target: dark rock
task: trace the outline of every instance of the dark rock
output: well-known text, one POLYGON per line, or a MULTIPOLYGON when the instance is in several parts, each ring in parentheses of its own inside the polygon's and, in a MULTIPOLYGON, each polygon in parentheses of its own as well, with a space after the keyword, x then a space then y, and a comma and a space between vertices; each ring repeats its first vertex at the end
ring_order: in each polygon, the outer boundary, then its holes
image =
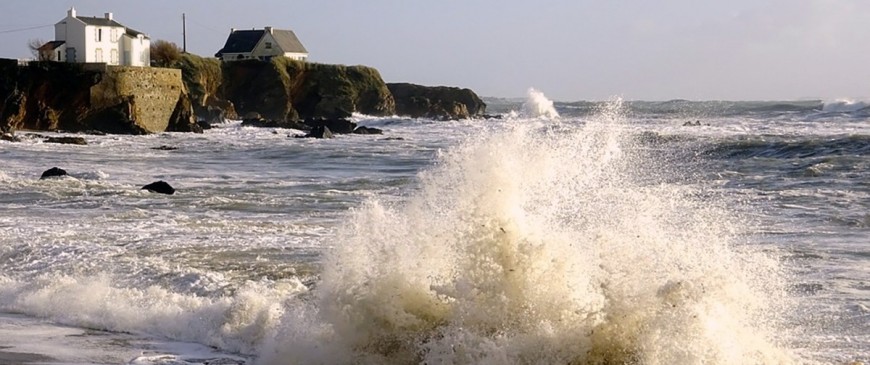
POLYGON ((21 139, 13 134, 9 133, 2 133, 4 134, 0 134, 0 140, 11 142, 19 142, 22 140, 21 139))
POLYGON ((297 136, 297 138, 334 138, 333 134, 328 127, 322 126, 318 126, 311 129, 307 135, 301 136, 297 136))
POLYGON ((258 127, 267 128, 278 128, 291 129, 308 130, 312 127, 295 121, 269 120, 261 118, 247 118, 242 121, 242 126, 258 127))
POLYGON ((503 119, 504 115, 500 114, 482 114, 480 117, 484 119, 503 119))
POLYGON ((179 97, 172 114, 170 117, 166 130, 172 132, 182 132, 203 133, 203 128, 195 121, 192 103, 188 94, 182 93, 179 97))
POLYGON ((339 134, 347 134, 352 133, 356 127, 356 123, 350 121, 350 120, 339 118, 309 118, 305 120, 304 124, 312 128, 323 127, 327 127, 332 133, 339 134))
POLYGON ((68 175, 66 171, 57 167, 54 167, 50 169, 43 172, 40 178, 41 179, 43 179, 55 177, 67 176, 68 175))
POLYGON ((699 121, 691 122, 693 121, 688 121, 683 124, 683 126, 700 126, 702 125, 700 121, 698 120, 699 121))
POLYGON ((413 118, 428 118, 440 120, 466 119, 485 115, 486 104, 472 90, 443 86, 431 87, 405 83, 389 83, 387 85, 395 101, 397 114, 403 116, 409 116, 413 118))
POLYGON ((208 130, 212 129, 212 124, 209 122, 205 120, 199 120, 195 123, 203 130, 208 130))
POLYGON ((382 134, 382 130, 377 128, 368 127, 362 126, 360 126, 353 131, 353 134, 367 134, 365 135, 375 134, 379 135, 382 134))
POLYGON ((174 194, 175 189, 167 183, 161 180, 161 181, 154 182, 146 185, 140 188, 152 192, 170 195, 174 194))
POLYGON ((162 145, 158 147, 153 147, 150 149, 157 150, 170 151, 174 150, 178 150, 178 147, 163 145, 162 145))
POLYGON ((46 143, 69 144, 84 145, 88 145, 85 139, 81 137, 69 137, 63 136, 65 137, 48 137, 42 142, 46 143))
POLYGON ((402 137, 387 137, 389 138, 384 138, 381 140, 388 141, 398 140, 400 141, 405 139, 402 137))

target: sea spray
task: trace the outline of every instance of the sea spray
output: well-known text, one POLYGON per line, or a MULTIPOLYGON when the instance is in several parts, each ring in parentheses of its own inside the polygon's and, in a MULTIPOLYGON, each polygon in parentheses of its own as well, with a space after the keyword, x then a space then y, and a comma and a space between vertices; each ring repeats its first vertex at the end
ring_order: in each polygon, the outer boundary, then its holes
POLYGON ((782 278, 775 260, 737 244, 732 225, 740 223, 716 202, 696 200, 697 193, 685 187, 649 181, 669 168, 644 156, 621 121, 619 102, 614 102, 595 117, 564 131, 537 127, 535 123, 514 123, 503 131, 471 139, 442 155, 436 167, 420 175, 421 189, 403 205, 390 206, 373 199, 357 209, 325 260, 322 277, 309 301, 288 303, 281 325, 261 353, 260 364, 356 363, 361 364, 616 364, 629 363, 652 364, 779 364, 793 361, 780 347, 779 315, 786 311, 782 278))
POLYGON ((529 88, 527 91, 527 99, 523 105, 521 116, 529 118, 538 118, 551 119, 558 118, 559 114, 555 109, 553 101, 548 99, 543 93, 533 88, 529 88))

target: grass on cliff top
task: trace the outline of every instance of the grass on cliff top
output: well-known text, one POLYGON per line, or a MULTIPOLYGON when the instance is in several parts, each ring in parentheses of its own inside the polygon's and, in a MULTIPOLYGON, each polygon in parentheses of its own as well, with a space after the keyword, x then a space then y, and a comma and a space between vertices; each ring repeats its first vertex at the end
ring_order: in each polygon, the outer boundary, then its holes
POLYGON ((221 61, 215 58, 206 58, 191 54, 187 53, 181 55, 180 59, 172 63, 170 67, 182 70, 182 79, 193 99, 202 101, 208 95, 215 95, 217 92, 222 82, 221 61))

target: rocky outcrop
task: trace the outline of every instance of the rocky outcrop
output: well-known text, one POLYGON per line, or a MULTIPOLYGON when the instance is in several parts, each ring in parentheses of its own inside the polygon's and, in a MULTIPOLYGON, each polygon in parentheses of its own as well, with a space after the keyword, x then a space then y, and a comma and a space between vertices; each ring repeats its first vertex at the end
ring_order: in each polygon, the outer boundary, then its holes
POLYGON ((77 132, 93 131, 122 134, 144 134, 164 131, 172 121, 173 113, 183 93, 180 71, 172 69, 108 66, 101 64, 77 64, 53 62, 31 62, 24 66, 19 66, 16 60, 0 60, 0 125, 12 129, 47 130, 61 130, 77 132))
POLYGON ((147 190, 150 192, 165 194, 170 195, 174 194, 176 190, 169 184, 166 182, 161 180, 146 185, 141 188, 141 190, 147 190))
POLYGON ((279 121, 292 121, 313 118, 345 118, 356 112, 371 115, 392 115, 395 111, 393 98, 377 70, 364 66, 329 65, 303 62, 284 58, 274 58, 268 62, 253 60, 227 62, 222 66, 223 80, 222 91, 227 100, 233 103, 237 112, 243 115, 250 112, 259 113, 264 119, 279 121))
POLYGON ((387 85, 396 103, 396 111, 398 115, 416 118, 427 118, 439 120, 445 120, 466 119, 485 115, 486 104, 472 90, 441 86, 433 87, 404 83, 391 83, 387 85))
POLYGON ((66 176, 68 175, 67 171, 57 167, 51 167, 53 168, 47 170, 42 173, 40 179, 45 179, 55 177, 59 177, 66 176))
POLYGON ((209 124, 216 124, 221 123, 228 119, 237 119, 238 117, 233 104, 225 99, 220 91, 223 83, 223 77, 221 61, 214 58, 205 58, 185 52, 179 60, 173 63, 170 67, 180 69, 182 73, 182 79, 189 96, 192 108, 192 112, 196 122, 204 121, 209 124))

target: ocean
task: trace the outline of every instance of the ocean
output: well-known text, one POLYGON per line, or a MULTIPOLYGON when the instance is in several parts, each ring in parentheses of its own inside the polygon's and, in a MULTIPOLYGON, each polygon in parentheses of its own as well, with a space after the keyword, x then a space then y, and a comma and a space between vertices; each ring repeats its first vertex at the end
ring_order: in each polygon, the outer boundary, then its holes
POLYGON ((341 135, 334 139, 299 139, 295 130, 245 127, 233 120, 200 134, 164 133, 145 136, 85 135, 86 146, 49 144, 21 130, 22 143, 0 142, 0 363, 177 365, 186 364, 841 364, 870 361, 870 107, 860 102, 768 102, 622 101, 555 103, 531 89, 528 100, 490 99, 488 110, 501 118, 461 121, 353 116, 360 125, 384 129, 384 135, 341 135), (174 195, 150 193, 140 187, 162 179, 178 190, 174 195), (55 166, 66 170, 70 176, 40 180, 41 172, 55 166))

